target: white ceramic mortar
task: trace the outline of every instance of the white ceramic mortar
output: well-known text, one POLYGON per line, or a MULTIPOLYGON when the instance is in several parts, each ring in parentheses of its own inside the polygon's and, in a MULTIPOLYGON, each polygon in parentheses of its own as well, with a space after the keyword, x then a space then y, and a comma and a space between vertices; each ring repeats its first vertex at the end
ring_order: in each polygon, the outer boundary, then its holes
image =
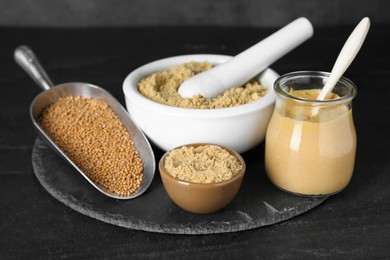
POLYGON ((166 70, 176 65, 192 61, 202 62, 207 61, 216 65, 226 62, 231 56, 207 54, 199 54, 197 55, 186 55, 167 58, 149 63, 131 72, 124 81, 123 88, 127 109, 134 121, 142 130, 149 139, 153 143, 163 150, 167 151, 180 145, 192 143, 212 143, 225 146, 242 153, 254 147, 264 140, 266 129, 274 108, 275 96, 273 89, 273 83, 279 75, 271 69, 266 69, 256 77, 269 92, 259 100, 243 105, 228 108, 212 109, 194 109, 174 107, 161 104, 144 97, 137 89, 137 83, 144 77, 156 72, 166 70))

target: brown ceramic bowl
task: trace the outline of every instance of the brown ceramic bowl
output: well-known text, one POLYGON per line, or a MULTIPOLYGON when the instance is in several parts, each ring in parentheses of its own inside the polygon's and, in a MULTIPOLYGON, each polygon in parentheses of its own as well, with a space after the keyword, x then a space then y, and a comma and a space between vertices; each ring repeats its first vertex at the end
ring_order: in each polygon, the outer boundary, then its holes
MULTIPOLYGON (((217 145, 219 146, 238 158, 243 167, 239 173, 231 179, 215 183, 196 183, 183 181, 175 178, 168 173, 164 166, 165 157, 169 154, 169 151, 163 155, 159 163, 159 169, 163 184, 166 191, 175 204, 187 211, 199 214, 203 214, 215 212, 223 208, 231 202, 239 190, 242 183, 246 168, 245 162, 241 156, 237 152, 223 146, 217 145)), ((195 147, 202 146, 209 144, 190 144, 184 146, 191 146, 195 147)), ((175 148, 174 149, 180 148, 182 146, 175 148)))

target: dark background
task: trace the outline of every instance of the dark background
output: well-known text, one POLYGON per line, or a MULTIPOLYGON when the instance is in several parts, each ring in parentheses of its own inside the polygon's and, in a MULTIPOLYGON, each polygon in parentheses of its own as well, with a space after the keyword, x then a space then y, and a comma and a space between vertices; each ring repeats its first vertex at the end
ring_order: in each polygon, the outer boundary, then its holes
POLYGON ((66 0, 0 0, 0 146, 0 259, 185 259, 292 259, 390 259, 390 160, 389 115, 390 2, 386 0, 234 0, 66 0), (123 78, 132 70, 151 61, 171 56, 193 53, 216 53, 234 55, 254 44, 278 28, 301 16, 307 17, 315 26, 315 34, 311 39, 271 66, 281 74, 298 70, 330 70, 343 44, 355 25, 365 16, 370 17, 372 24, 368 37, 360 53, 346 73, 358 86, 358 94, 354 102, 354 117, 358 135, 358 148, 354 176, 346 190, 329 198, 322 204, 306 213, 275 225, 239 232, 210 235, 172 235, 132 230, 104 223, 76 212, 53 198, 38 182, 31 165, 31 155, 36 135, 28 113, 31 100, 41 91, 13 60, 12 54, 17 45, 26 44, 34 49, 54 83, 73 81, 90 82, 105 88, 124 105, 122 86, 123 78))
POLYGON ((268 26, 276 27, 281 26, 300 16, 305 16, 316 26, 351 25, 356 24, 363 16, 369 16, 374 24, 388 24, 390 20, 390 1, 386 0, 278 0, 149 0, 14 0, 0 0, 0 26, 82 27, 97 26, 101 27, 110 26, 138 26, 171 25, 188 25, 193 26, 200 25, 233 26, 268 26))

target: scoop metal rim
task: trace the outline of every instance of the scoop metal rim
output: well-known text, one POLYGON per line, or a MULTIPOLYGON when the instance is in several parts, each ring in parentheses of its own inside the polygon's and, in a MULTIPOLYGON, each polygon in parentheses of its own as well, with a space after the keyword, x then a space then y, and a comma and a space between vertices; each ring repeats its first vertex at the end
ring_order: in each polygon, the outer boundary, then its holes
POLYGON ((14 52, 14 60, 34 81, 43 91, 35 97, 30 106, 30 116, 34 126, 43 140, 47 144, 79 172, 94 187, 103 194, 116 199, 130 199, 138 197, 146 191, 154 178, 156 165, 154 154, 149 142, 144 134, 131 118, 129 114, 117 100, 106 90, 97 86, 88 83, 78 82, 71 82, 53 86, 54 85, 40 63, 33 51, 28 46, 22 45, 16 48, 14 52), (37 121, 42 112, 47 106, 56 102, 62 97, 67 97, 69 96, 76 96, 96 98, 105 101, 120 120, 122 124, 127 130, 141 158, 143 166, 143 179, 139 188, 133 193, 127 196, 122 196, 112 192, 95 182, 74 163, 68 156, 52 139, 41 127, 37 121))
MULTIPOLYGON (((34 126, 43 141, 47 144, 64 159, 76 169, 89 183, 99 191, 105 195, 112 198, 125 200, 126 199, 130 199, 138 197, 146 191, 150 185, 154 177, 155 173, 155 159, 153 151, 150 145, 142 131, 135 124, 128 113, 123 107, 109 92, 104 89, 92 84, 80 82, 70 82, 57 85, 37 95, 32 102, 30 106, 30 116, 34 126), (143 172, 145 179, 141 182, 141 186, 133 194, 126 196, 121 196, 109 191, 109 190, 95 182, 74 163, 67 155, 40 126, 36 119, 36 115, 34 115, 34 107, 37 101, 38 100, 49 91, 53 91, 57 89, 62 88, 69 86, 70 85, 80 85, 100 91, 112 100, 117 102, 117 109, 121 109, 129 118, 134 127, 138 130, 145 140, 149 150, 150 150, 152 158, 147 161, 153 162, 152 165, 149 165, 148 172, 143 172)), ((118 113, 110 106, 116 115, 118 113)), ((130 128, 129 130, 124 123, 125 128, 130 132, 130 128)), ((145 160, 141 157, 143 164, 145 160)), ((108 103, 106 99, 105 101, 108 103)))

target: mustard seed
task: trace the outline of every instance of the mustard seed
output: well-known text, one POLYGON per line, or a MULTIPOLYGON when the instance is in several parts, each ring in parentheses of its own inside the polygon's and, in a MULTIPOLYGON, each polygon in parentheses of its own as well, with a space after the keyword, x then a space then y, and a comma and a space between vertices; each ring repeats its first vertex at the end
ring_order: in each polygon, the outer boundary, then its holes
POLYGON ((143 177, 143 168, 142 161, 129 133, 109 106, 107 102, 93 98, 73 97, 65 97, 45 109, 39 119, 39 124, 52 139, 85 174, 94 181, 103 187, 116 194, 123 196, 129 195, 133 193, 140 187, 143 177))

